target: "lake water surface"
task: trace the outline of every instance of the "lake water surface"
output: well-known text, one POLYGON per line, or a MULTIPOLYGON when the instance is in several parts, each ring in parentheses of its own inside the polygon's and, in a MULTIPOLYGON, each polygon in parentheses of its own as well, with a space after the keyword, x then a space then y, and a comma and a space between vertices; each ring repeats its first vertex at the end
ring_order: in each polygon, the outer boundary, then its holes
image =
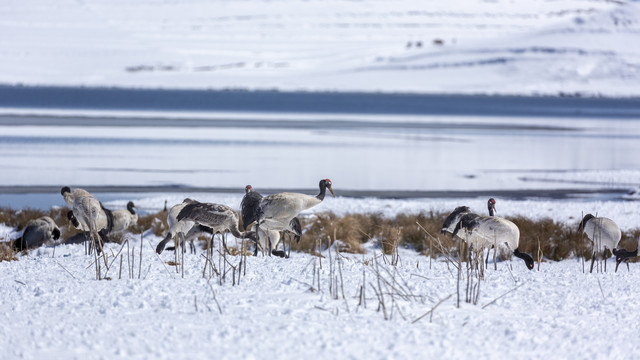
POLYGON ((360 196, 445 196, 449 194, 499 193, 549 196, 555 192, 621 192, 640 183, 640 104, 635 99, 587 99, 361 94, 322 94, 263 92, 188 92, 109 89, 0 88, 0 155, 3 165, 0 175, 0 193, 51 192, 63 185, 91 187, 109 191, 241 191, 247 183, 264 190, 314 190, 320 178, 331 178, 338 193, 360 196))

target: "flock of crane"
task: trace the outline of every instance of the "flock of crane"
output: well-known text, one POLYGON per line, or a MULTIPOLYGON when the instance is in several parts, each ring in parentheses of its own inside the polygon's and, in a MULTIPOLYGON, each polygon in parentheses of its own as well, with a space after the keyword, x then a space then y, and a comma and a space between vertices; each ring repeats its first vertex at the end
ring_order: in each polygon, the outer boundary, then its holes
MULTIPOLYGON (((283 239, 288 234, 290 252, 292 237, 299 241, 302 234, 301 224, 297 216, 303 211, 318 205, 324 200, 327 189, 335 197, 330 179, 322 179, 319 183, 319 194, 315 196, 298 193, 282 192, 263 197, 248 184, 245 189, 245 195, 242 200, 240 214, 227 205, 200 202, 188 198, 170 208, 167 213, 168 233, 155 249, 158 254, 162 253, 168 242, 173 240, 177 248, 189 241, 194 252, 193 239, 202 234, 221 235, 224 248, 227 252, 225 235, 228 231, 237 238, 253 240, 255 256, 260 248, 265 254, 288 257, 283 239), (278 250, 279 242, 283 242, 283 250, 278 250), (243 226, 240 230, 240 215, 243 226)), ((534 261, 531 256, 519 250, 520 231, 513 222, 495 215, 495 201, 492 197, 488 202, 488 217, 473 213, 468 206, 460 206, 447 216, 442 226, 441 234, 451 233, 452 238, 457 236, 467 243, 471 251, 478 253, 504 244, 517 257, 523 260, 529 270, 533 269, 534 261)), ((94 196, 85 190, 77 188, 73 190, 66 186, 60 190, 65 202, 71 209, 67 214, 68 220, 91 239, 91 244, 99 255, 102 250, 102 245, 111 233, 121 233, 137 222, 138 216, 133 202, 128 202, 126 210, 110 211, 94 196)), ((638 255, 638 250, 632 251, 617 247, 622 235, 619 227, 610 219, 587 214, 579 223, 579 231, 584 232, 594 245, 591 269, 598 253, 602 254, 604 249, 609 249, 616 258, 616 270, 621 262, 638 255)), ((26 227, 21 237, 13 241, 14 248, 24 249, 59 243, 60 230, 51 217, 46 216, 31 221, 26 227)))
MULTIPOLYGON (((451 233, 452 237, 459 236, 467 242, 471 251, 481 252, 485 249, 496 248, 498 244, 505 245, 512 251, 513 255, 523 260, 530 271, 534 266, 533 258, 529 255, 520 251, 519 246, 520 233, 517 225, 507 219, 495 216, 495 200, 491 198, 487 202, 489 216, 482 216, 472 212, 468 206, 457 207, 445 220, 441 230, 441 234, 451 233), (463 233, 459 234, 462 229, 463 233)), ((591 214, 586 214, 578 225, 578 232, 584 232, 589 240, 593 242, 593 250, 591 266, 592 271, 596 256, 603 256, 605 249, 609 249, 616 258, 616 270, 621 262, 638 255, 638 249, 632 252, 618 246, 622 236, 621 230, 613 220, 602 217, 595 217, 591 214)))

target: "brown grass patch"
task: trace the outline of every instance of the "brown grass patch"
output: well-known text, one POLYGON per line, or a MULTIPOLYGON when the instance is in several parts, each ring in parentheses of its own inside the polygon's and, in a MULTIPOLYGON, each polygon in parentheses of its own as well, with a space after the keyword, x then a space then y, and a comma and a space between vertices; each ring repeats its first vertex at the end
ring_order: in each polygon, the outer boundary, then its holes
MULTIPOLYGON (((399 214, 394 218, 386 218, 379 214, 350 214, 340 217, 332 213, 322 213, 300 219, 304 230, 300 244, 292 243, 292 250, 314 253, 319 240, 324 250, 333 244, 338 239, 341 252, 361 253, 365 251, 362 245, 370 242, 389 255, 396 246, 412 249, 420 253, 436 257, 443 255, 443 251, 452 254, 458 254, 459 241, 451 239, 451 234, 440 235, 440 228, 447 214, 430 212, 417 214, 399 214), (435 240, 430 237, 415 223, 420 224, 435 240)), ((575 224, 563 224, 550 219, 533 220, 523 217, 508 218, 520 228, 520 251, 536 256, 539 242, 545 259, 559 261, 573 256, 591 258, 593 244, 585 237, 578 233, 575 224)), ((6 208, 0 208, 0 222, 15 228, 20 232, 30 220, 43 216, 51 216, 61 229, 61 236, 66 239, 80 232, 68 224, 66 217, 68 207, 64 207, 43 211, 29 208, 17 211, 6 208)), ((129 229, 135 235, 151 229, 156 236, 164 236, 168 230, 167 212, 159 212, 139 217, 137 224, 129 229)), ((619 246, 631 251, 637 249, 640 236, 640 227, 624 232, 619 246)), ((16 255, 5 250, 0 255, 1 259, 14 259, 16 255)), ((109 234, 110 241, 121 242, 116 234, 109 234)))
POLYGON ((439 231, 447 214, 437 214, 432 212, 427 214, 423 213, 417 215, 407 214, 401 214, 391 219, 385 218, 379 214, 349 214, 339 218, 333 213, 323 213, 301 219, 303 227, 303 235, 299 244, 293 244, 293 250, 315 253, 316 240, 321 239, 324 248, 333 244, 334 230, 336 235, 336 239, 341 242, 341 252, 360 253, 364 252, 362 245, 370 241, 375 241, 380 248, 387 254, 391 253, 397 244, 401 247, 410 248, 421 253, 427 253, 430 245, 433 246, 433 255, 442 254, 436 243, 430 241, 430 239, 416 223, 417 222, 442 243, 446 251, 452 251, 457 248, 457 241, 451 240, 451 236, 440 235, 439 231))
POLYGON ((27 208, 20 210, 13 210, 8 208, 6 209, 0 209, 0 223, 3 223, 8 226, 17 228, 18 231, 22 230, 28 223, 30 221, 37 218, 50 215, 49 213, 41 210, 35 209, 27 208))
POLYGON ((373 215, 369 216, 360 214, 347 215, 339 218, 333 213, 322 213, 306 218, 300 218, 303 230, 302 238, 298 244, 292 244, 293 251, 294 250, 312 253, 316 250, 316 241, 320 241, 324 248, 331 246, 334 242, 334 237, 341 242, 341 247, 343 252, 356 253, 363 253, 364 249, 361 248, 361 244, 366 243, 372 236, 373 230, 377 221, 383 218, 379 215, 373 215))
POLYGON ((531 254, 536 254, 538 249, 538 241, 544 257, 547 259, 558 261, 574 256, 590 256, 592 247, 592 243, 586 237, 581 235, 576 229, 565 224, 560 223, 548 218, 535 221, 524 217, 508 218, 515 223, 520 230, 520 240, 519 251, 531 254))
POLYGON ((18 259, 16 256, 16 252, 10 245, 10 243, 6 242, 8 243, 0 243, 0 262, 5 261, 17 261, 18 259))
POLYGON ((232 247, 228 247, 229 253, 232 256, 242 256, 240 255, 249 256, 253 256, 253 252, 246 249, 244 250, 244 254, 241 248, 232 247))

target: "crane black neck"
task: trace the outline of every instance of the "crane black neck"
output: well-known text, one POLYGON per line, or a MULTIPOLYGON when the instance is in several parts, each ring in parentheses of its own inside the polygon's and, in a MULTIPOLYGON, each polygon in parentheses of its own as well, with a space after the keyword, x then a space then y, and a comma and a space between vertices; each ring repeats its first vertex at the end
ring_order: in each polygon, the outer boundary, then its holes
POLYGON ((489 216, 494 216, 494 211, 492 206, 490 205, 488 206, 489 216))
POLYGON ((128 202, 127 206, 127 210, 133 215, 135 215, 134 206, 135 205, 131 202, 128 202))
POLYGON ((325 197, 326 191, 327 186, 325 181, 323 180, 321 180, 319 185, 320 189, 320 193, 315 197, 321 201, 323 201, 324 197, 325 197))

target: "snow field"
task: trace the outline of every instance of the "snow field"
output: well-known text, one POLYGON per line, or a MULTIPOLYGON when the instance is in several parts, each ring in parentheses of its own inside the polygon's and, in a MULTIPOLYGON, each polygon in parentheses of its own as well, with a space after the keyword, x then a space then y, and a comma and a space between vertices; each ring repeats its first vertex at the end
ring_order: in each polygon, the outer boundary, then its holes
MULTIPOLYGON (((637 287, 639 275, 637 264, 631 264, 631 271, 612 272, 614 262, 609 262, 609 273, 584 274, 579 260, 542 264, 541 270, 528 271, 519 259, 499 263, 497 272, 490 263, 483 282, 478 306, 464 303, 456 309, 455 295, 435 309, 431 323, 428 316, 412 324, 441 300, 456 292, 456 272, 441 259, 430 260, 411 251, 401 251, 399 265, 395 267, 379 262, 387 310, 394 306, 392 318, 385 321, 372 288, 377 286, 373 258, 380 251, 373 248, 365 255, 367 308, 359 306, 358 292, 362 284, 363 256, 344 254, 342 269, 346 299, 334 299, 328 294, 329 260, 322 258, 321 291, 310 292, 316 256, 294 252, 291 258, 248 257, 247 272, 234 287, 230 280, 221 286, 215 277, 209 282, 201 277, 205 259, 199 255, 185 254, 185 279, 181 278, 167 262, 174 259, 173 252, 165 252, 158 258, 151 249, 161 239, 148 234, 143 249, 142 279, 137 279, 139 239, 132 239, 132 252, 136 252, 135 279, 119 278, 117 260, 108 275, 112 280, 96 281, 94 268, 81 245, 63 245, 56 248, 40 248, 14 262, 0 262, 0 276, 4 279, 0 291, 3 301, 0 307, 0 341, 6 358, 86 358, 93 359, 138 358, 174 359, 189 358, 298 358, 302 357, 379 358, 420 357, 479 358, 634 358, 626 344, 638 341, 637 287), (385 280, 402 291, 385 288, 385 280), (509 293, 486 307, 482 307, 505 293, 509 293), (399 293, 415 295, 403 299, 399 293)), ((117 253, 121 245, 106 244, 107 254, 117 253)), ((239 263, 239 257, 229 257, 232 264, 239 263)))

